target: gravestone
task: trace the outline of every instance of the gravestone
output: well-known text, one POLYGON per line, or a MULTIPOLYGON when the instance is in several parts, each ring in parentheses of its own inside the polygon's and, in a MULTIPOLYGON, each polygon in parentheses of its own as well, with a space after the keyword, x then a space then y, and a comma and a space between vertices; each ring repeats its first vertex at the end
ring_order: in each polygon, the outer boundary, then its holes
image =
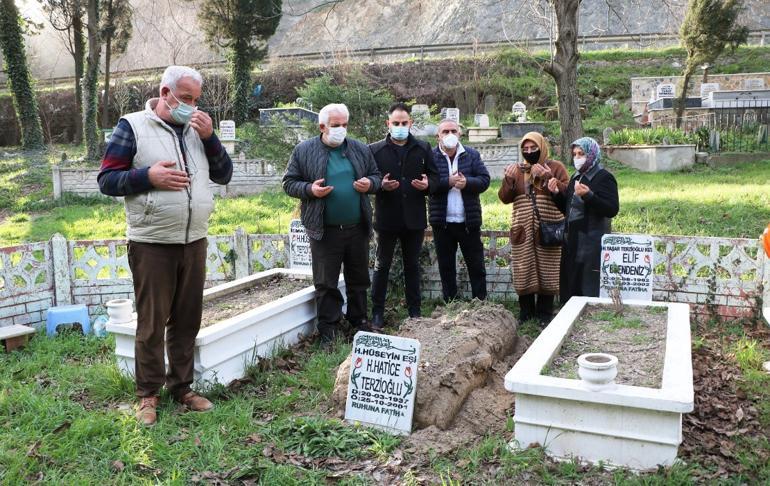
POLYGON ((623 235, 605 234, 602 238, 602 246, 600 266, 600 297, 610 297, 613 289, 619 288, 621 300, 632 299, 647 301, 652 301, 654 258, 653 238, 648 235, 623 235))
POLYGON ((662 83, 657 86, 656 91, 656 98, 658 99, 675 98, 676 94, 676 88, 674 84, 670 83, 662 83))
POLYGON ((483 128, 489 128, 489 119, 488 115, 484 114, 475 114, 474 117, 474 124, 476 127, 483 128))
POLYGON ((605 145, 609 145, 610 143, 610 138, 613 133, 614 133, 614 129, 612 127, 608 127, 603 130, 603 144, 605 145))
POLYGON ((720 83, 703 83, 700 88, 700 95, 701 99, 705 99, 709 98, 709 94, 714 91, 720 91, 720 83))
POLYGON ((232 120, 222 120, 219 124, 219 137, 220 141, 234 141, 236 138, 236 123, 232 120))
POLYGON ((420 342, 415 339, 384 335, 360 331, 354 336, 345 412, 345 420, 371 425, 398 434, 411 434, 417 381, 417 376, 420 352, 420 342))
POLYGON ((452 120, 459 124, 460 120, 460 110, 457 108, 442 108, 441 113, 441 119, 447 119, 452 120))
POLYGON ((416 120, 419 119, 427 119, 430 115, 430 110, 427 104, 414 104, 411 108, 411 112, 412 118, 416 120))
POLYGON ((293 219, 290 223, 290 238, 289 267, 293 269, 301 269, 312 270, 312 259, 310 247, 310 241, 308 236, 304 227, 299 219, 293 219))
POLYGON ((482 114, 474 114, 474 126, 479 126, 481 118, 484 115, 482 114))
POLYGON ((495 95, 487 95, 484 99, 484 112, 487 113, 495 112, 497 100, 495 95))
POLYGON ((512 107, 512 112, 514 121, 522 122, 526 122, 526 114, 527 112, 525 103, 520 102, 516 102, 512 107))
POLYGON ((411 114, 413 121, 413 127, 412 125, 411 133, 416 136, 424 136, 435 135, 436 131, 434 125, 430 125, 428 122, 430 118, 430 110, 427 104, 414 104, 411 108, 411 114))

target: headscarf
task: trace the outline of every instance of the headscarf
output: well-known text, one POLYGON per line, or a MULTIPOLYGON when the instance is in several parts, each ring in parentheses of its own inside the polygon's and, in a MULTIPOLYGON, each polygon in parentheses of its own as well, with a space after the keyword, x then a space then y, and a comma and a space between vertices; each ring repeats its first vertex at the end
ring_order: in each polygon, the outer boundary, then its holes
MULTIPOLYGON (((529 141, 527 140, 534 142, 538 147, 540 151, 540 155, 537 163, 541 164, 545 164, 549 157, 549 145, 543 135, 538 132, 533 131, 525 134, 520 141, 520 150, 522 150, 524 142, 529 141)), ((525 182, 530 184, 531 172, 527 170, 524 172, 525 182)), ((536 180, 536 186, 538 185, 536 180)))
POLYGON ((586 162, 580 170, 581 173, 585 173, 593 167, 601 162, 601 151, 599 143, 594 139, 590 137, 583 137, 576 140, 571 144, 571 149, 577 146, 582 149, 586 156, 586 162))

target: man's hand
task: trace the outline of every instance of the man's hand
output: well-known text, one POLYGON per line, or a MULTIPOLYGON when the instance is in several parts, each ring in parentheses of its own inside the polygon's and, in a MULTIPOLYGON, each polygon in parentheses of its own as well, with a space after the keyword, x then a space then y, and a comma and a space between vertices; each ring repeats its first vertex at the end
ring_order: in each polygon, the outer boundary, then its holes
POLYGON ((554 194, 558 193, 559 192, 558 181, 559 180, 554 177, 552 177, 552 178, 548 180, 547 186, 550 192, 554 194))
POLYGON ((460 179, 462 175, 458 172, 450 175, 448 181, 450 187, 455 187, 457 183, 460 179))
POLYGON ((166 190, 180 191, 189 186, 189 178, 186 172, 174 169, 176 162, 168 160, 166 161, 160 161, 151 166, 148 172, 148 176, 151 184, 157 189, 166 190))
POLYGON ((366 193, 371 186, 371 181, 367 177, 363 177, 353 182, 353 186, 355 190, 361 193, 366 193))
POLYGON ((311 190, 312 194, 317 198, 322 198, 328 195, 334 188, 333 186, 323 186, 325 179, 322 178, 317 180, 312 183, 311 190))
POLYGON ((590 192, 590 189, 587 185, 583 184, 578 181, 576 181, 574 187, 575 194, 576 194, 582 198, 582 197, 590 192))
POLYGON ((422 174, 422 175, 421 179, 413 179, 411 182, 412 187, 420 191, 425 191, 428 187, 428 179, 426 174, 422 174))
POLYGON ((386 191, 392 191, 396 189, 400 186, 400 182, 396 180, 391 180, 388 172, 384 177, 382 181, 382 189, 386 191))
POLYGON ((454 187, 459 188, 457 189, 463 190, 466 185, 467 180, 466 179, 464 175, 460 172, 457 173, 459 177, 455 183, 454 187))
POLYGON ((196 110, 192 115, 190 122, 190 126, 194 128, 202 140, 210 138, 213 133, 213 124, 210 116, 206 113, 200 110, 196 110))

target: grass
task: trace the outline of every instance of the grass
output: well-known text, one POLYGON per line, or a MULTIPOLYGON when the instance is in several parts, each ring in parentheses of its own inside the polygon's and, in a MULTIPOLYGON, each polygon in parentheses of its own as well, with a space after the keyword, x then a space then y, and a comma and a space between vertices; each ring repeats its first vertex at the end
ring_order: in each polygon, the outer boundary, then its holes
MULTIPOLYGON (((770 160, 714 169, 700 166, 686 172, 664 173, 643 173, 608 160, 607 164, 618 180, 621 211, 613 221, 613 232, 629 233, 757 238, 770 218, 770 160)), ((37 192, 17 173, 23 162, 16 158, 0 160, 0 181, 6 183, 0 194, 0 213, 5 212, 6 218, 0 225, 0 246, 47 240, 57 231, 69 239, 122 238, 125 233, 125 217, 121 204, 108 199, 71 197, 57 203, 44 199, 51 196, 42 189, 37 192)), ((286 233, 291 219, 298 216, 298 202, 276 189, 258 195, 219 199, 210 226, 210 234, 232 234, 239 225, 249 233, 286 233)), ((500 181, 493 181, 490 188, 482 195, 484 230, 509 230, 511 206, 502 204, 497 197, 500 181)), ((38 173, 27 177, 43 177, 38 173)))

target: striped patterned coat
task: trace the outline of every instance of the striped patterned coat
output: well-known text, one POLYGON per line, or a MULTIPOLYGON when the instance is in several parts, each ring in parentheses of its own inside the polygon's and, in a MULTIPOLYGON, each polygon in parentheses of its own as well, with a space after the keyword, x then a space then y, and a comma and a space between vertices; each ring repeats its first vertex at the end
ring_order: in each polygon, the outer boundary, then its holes
MULTIPOLYGON (((510 239, 512 250, 511 262, 514 287, 518 295, 536 294, 547 295, 559 295, 559 276, 561 252, 561 247, 544 247, 539 244, 539 222, 535 216, 531 199, 527 194, 529 182, 525 181, 525 174, 516 165, 512 177, 505 177, 498 193, 500 199, 504 204, 513 203, 510 239)), ((547 188, 547 180, 535 178, 533 184, 534 191, 539 212, 544 221, 549 222, 563 221, 564 216, 553 201, 550 193, 547 188)), ((552 160, 546 160, 545 165, 550 168, 553 176, 559 180, 558 186, 560 191, 565 191, 569 178, 567 171, 562 163, 552 160)))

